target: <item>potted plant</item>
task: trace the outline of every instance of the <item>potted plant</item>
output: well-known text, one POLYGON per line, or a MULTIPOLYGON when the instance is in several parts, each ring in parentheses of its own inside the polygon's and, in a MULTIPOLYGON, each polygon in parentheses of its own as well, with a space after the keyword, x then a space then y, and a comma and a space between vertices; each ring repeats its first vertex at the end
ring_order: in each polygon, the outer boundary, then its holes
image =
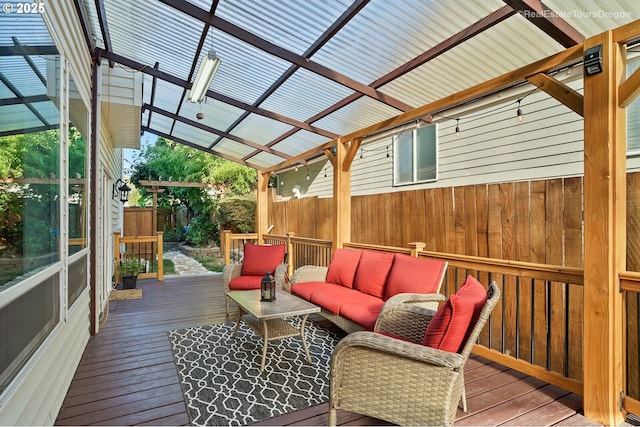
POLYGON ((123 289, 135 289, 136 287, 138 274, 145 271, 145 263, 138 259, 134 257, 125 257, 121 262, 118 268, 122 276, 123 289))

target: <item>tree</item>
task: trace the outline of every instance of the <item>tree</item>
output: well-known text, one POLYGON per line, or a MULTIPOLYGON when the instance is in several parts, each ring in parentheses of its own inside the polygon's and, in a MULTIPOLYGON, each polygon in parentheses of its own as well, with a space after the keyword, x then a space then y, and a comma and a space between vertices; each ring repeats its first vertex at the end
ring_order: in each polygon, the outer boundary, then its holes
POLYGON ((198 245, 208 244, 206 237, 211 236, 217 240, 217 228, 214 219, 219 201, 226 197, 248 195, 256 189, 256 170, 212 155, 199 150, 179 144, 164 138, 158 138, 155 144, 144 149, 134 160, 131 175, 131 182, 140 189, 142 204, 152 196, 139 185, 141 180, 162 180, 176 182, 198 182, 211 184, 213 188, 175 187, 166 187, 163 193, 158 194, 158 207, 170 208, 180 205, 185 205, 191 221, 186 240, 198 245))

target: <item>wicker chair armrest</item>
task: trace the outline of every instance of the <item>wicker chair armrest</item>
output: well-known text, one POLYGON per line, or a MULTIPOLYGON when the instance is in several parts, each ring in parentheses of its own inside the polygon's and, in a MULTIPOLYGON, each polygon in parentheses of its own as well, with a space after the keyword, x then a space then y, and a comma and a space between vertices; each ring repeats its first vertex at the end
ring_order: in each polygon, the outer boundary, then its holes
POLYGON ((288 278, 288 264, 284 263, 277 266, 274 275, 276 283, 276 287, 285 291, 290 292, 290 284, 288 278))
MULTIPOLYGON (((457 353, 448 352, 419 344, 409 342, 387 336, 373 332, 365 331, 351 333, 341 340, 335 348, 331 359, 339 359, 342 352, 351 350, 357 351, 357 347, 395 355, 402 359, 410 359, 418 362, 440 367, 458 370, 464 366, 465 360, 463 356, 457 353)), ((364 364, 367 357, 363 357, 364 364)))
POLYGON ((395 295, 386 301, 380 313, 373 331, 382 332, 400 337, 415 342, 422 342, 428 324, 437 310, 439 302, 445 300, 444 296, 436 293, 430 294, 408 293, 404 293, 395 295))
POLYGON ((229 283, 232 279, 240 276, 242 269, 242 263, 233 263, 223 266, 223 284, 225 291, 229 291, 229 283))
POLYGON ((413 342, 422 343, 425 332, 429 323, 435 314, 436 310, 416 305, 406 303, 383 308, 379 315, 374 328, 374 332, 380 332, 396 336, 413 342))
POLYGON ((426 294, 420 293, 400 293, 393 296, 386 301, 383 310, 388 307, 392 307, 401 304, 411 304, 424 306, 428 308, 433 308, 433 303, 435 303, 435 307, 437 308, 438 303, 447 299, 444 295, 437 293, 430 293, 426 294))
POLYGON ((295 270, 293 275, 291 278, 291 283, 293 284, 303 282, 324 282, 328 271, 328 267, 308 265, 306 266, 302 266, 295 270))

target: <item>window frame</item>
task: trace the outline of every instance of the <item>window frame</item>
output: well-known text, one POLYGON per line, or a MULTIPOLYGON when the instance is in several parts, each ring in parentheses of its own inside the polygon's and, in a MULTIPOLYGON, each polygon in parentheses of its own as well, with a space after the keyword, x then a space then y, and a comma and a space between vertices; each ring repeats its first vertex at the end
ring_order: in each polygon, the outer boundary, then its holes
POLYGON ((419 127, 417 126, 409 130, 400 133, 392 136, 393 154, 393 171, 392 186, 397 187, 434 182, 438 180, 439 165, 438 138, 438 129, 437 124, 430 124, 430 125, 419 127), (418 144, 419 140, 418 136, 418 132, 427 130, 428 129, 433 129, 434 172, 433 177, 421 180, 417 178, 419 174, 418 159, 418 144), (399 145, 400 137, 409 132, 411 133, 411 179, 408 181, 399 181, 400 171, 400 162, 402 158, 399 145))

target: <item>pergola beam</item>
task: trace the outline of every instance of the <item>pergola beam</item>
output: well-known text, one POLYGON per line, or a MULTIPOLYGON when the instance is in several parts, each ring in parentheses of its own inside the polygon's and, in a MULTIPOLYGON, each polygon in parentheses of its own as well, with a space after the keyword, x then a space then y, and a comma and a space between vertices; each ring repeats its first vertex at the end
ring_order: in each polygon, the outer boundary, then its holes
POLYGON ((412 110, 398 115, 378 123, 327 142, 315 148, 295 156, 288 160, 264 169, 263 172, 280 170, 302 159, 310 158, 335 144, 338 139, 347 141, 362 137, 401 125, 408 122, 417 120, 434 112, 446 110, 481 97, 488 94, 498 92, 505 88, 522 82, 532 75, 552 71, 577 60, 582 59, 583 55, 582 45, 579 45, 502 75, 412 110))
POLYGON ((517 11, 524 17, 559 43, 566 48, 580 44, 585 40, 583 35, 555 12, 542 3, 540 0, 503 0, 510 6, 517 11))
MULTIPOLYGON (((436 45, 404 64, 371 83, 370 86, 377 88, 382 86, 396 79, 431 60, 443 54, 473 37, 479 34, 510 17, 516 13, 510 6, 504 6, 440 43, 436 45)), ((356 92, 334 104, 305 121, 307 123, 313 123, 321 119, 359 99, 364 95, 356 92)), ((270 141, 266 146, 272 146, 296 133, 298 129, 292 129, 270 141)), ((422 120, 430 122, 429 116, 425 116, 422 120)))
POLYGON ((572 110, 581 116, 583 116, 583 96, 579 93, 565 84, 544 73, 539 73, 527 78, 528 81, 572 110))
MULTIPOLYGON (((318 51, 331 40, 334 35, 356 16, 368 4, 370 0, 356 0, 345 10, 341 16, 336 19, 333 23, 303 54, 304 57, 310 57, 318 51)), ((252 105, 259 106, 295 73, 300 68, 297 64, 292 64, 252 105)), ((249 115, 249 112, 245 112, 229 126, 226 131, 230 132, 249 115)), ((257 152, 253 152, 243 158, 245 160, 257 154, 257 152)), ((220 141, 220 137, 210 146, 212 147, 220 141)), ((275 145, 276 142, 271 141, 267 146, 275 145)), ((292 134, 299 130, 294 128, 292 134)), ((311 123, 308 119, 306 122, 311 123)))
POLYGON ((159 0, 163 3, 191 17, 207 23, 220 30, 250 45, 270 54, 328 79, 401 111, 410 111, 413 107, 389 95, 380 92, 369 86, 311 60, 288 50, 259 37, 252 33, 217 16, 211 16, 204 10, 188 2, 172 0, 159 0))
MULTIPOLYGON (((255 142, 230 134, 224 132, 201 123, 178 115, 151 105, 145 104, 143 106, 143 110, 148 110, 172 119, 175 121, 181 122, 202 130, 212 133, 236 142, 256 148, 257 150, 266 152, 286 159, 291 157, 287 154, 261 145, 255 142)), ((208 150, 213 151, 210 147, 201 147, 204 151, 208 150)))

